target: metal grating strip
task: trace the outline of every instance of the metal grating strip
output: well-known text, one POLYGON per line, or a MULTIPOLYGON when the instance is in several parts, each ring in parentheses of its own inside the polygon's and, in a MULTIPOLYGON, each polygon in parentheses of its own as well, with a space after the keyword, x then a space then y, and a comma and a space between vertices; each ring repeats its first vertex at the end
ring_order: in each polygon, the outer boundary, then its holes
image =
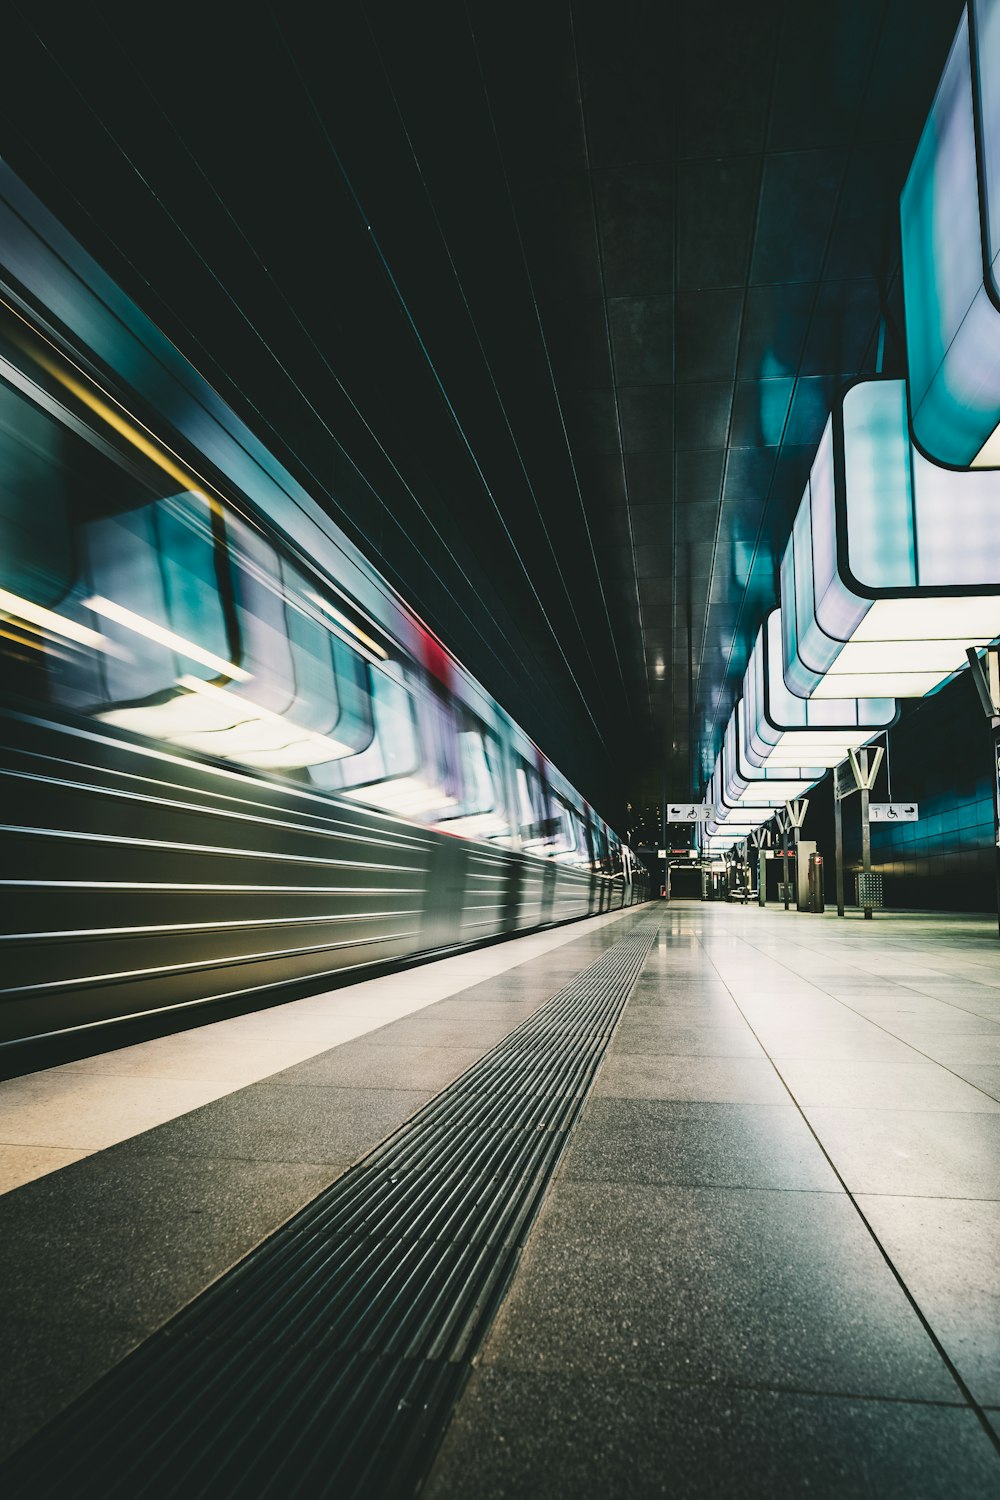
POLYGON ((390 1496, 414 1491, 515 1268, 527 1232, 658 928, 648 917, 396 1132, 166 1325, 7 1461, 0 1474, 6 1495, 132 1497, 143 1496, 390 1496))

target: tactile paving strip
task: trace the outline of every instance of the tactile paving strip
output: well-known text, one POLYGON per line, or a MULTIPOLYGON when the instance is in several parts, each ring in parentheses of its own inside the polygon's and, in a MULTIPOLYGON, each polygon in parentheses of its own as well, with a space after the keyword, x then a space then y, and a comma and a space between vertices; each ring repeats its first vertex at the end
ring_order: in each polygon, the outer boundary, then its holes
POLYGON ((11 1457, 0 1474, 6 1495, 131 1497, 144 1496, 389 1496, 414 1493, 435 1450, 443 1426, 515 1268, 520 1249, 618 1020, 654 940, 657 923, 647 918, 359 1164, 330 1187, 11 1457))

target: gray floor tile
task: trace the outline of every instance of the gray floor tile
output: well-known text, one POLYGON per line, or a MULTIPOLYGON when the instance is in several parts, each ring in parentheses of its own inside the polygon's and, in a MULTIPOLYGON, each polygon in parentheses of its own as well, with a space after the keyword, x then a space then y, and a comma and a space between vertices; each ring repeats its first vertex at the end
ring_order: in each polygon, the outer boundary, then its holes
POLYGON ((69 1301, 100 1309, 125 1323, 153 1319, 172 1311, 316 1196, 335 1176, 327 1167, 288 1163, 135 1156, 125 1143, 58 1174, 35 1181, 0 1199, 0 1303, 8 1313, 44 1318, 49 1310, 64 1312, 69 1301))
POLYGON ((995 1037, 1000 1035, 1000 1026, 994 1021, 979 1017, 967 1011, 958 1011, 950 1007, 945 1011, 935 1015, 903 1009, 887 1009, 869 1012, 879 1025, 893 1034, 908 1040, 911 1035, 918 1038, 928 1032, 944 1037, 950 1034, 966 1037, 971 1036, 995 1037))
POLYGON ((481 1357, 484 1364, 513 1368, 606 1375, 644 1374, 663 1379, 775 1386, 818 1392, 941 1400, 955 1400, 957 1388, 848 1198, 839 1194, 569 1183, 561 1179, 551 1191, 481 1357))
POLYGON ((717 998, 697 1000, 686 998, 661 997, 655 1000, 634 990, 628 1004, 626 1015, 638 1017, 651 1017, 661 1015, 678 1025, 716 1025, 725 1027, 746 1025, 745 1018, 732 998, 721 999, 717 998))
POLYGON ((479 1001, 470 1001, 463 996, 456 996, 448 1001, 440 1001, 432 1007, 427 1007, 426 1016, 438 1022, 463 1022, 469 1028, 465 1045, 476 1043, 480 1022, 489 1022, 490 1026, 504 1023, 512 1030, 537 1012, 552 999, 548 992, 527 999, 496 995, 485 996, 479 1001))
POLYGON ((969 1200, 860 1196, 859 1203, 916 1301, 978 1402, 1000 1407, 1000 1203, 969 1200))
POLYGON ((856 1060, 868 1060, 890 1062, 920 1062, 920 1058, 911 1046, 872 1025, 859 1026, 851 1024, 834 1027, 820 1025, 807 1029, 797 1025, 784 1027, 769 1023, 759 1025, 758 1034, 767 1052, 777 1061, 784 1059, 808 1059, 849 1062, 856 1060))
POLYGON ((636 992, 648 992, 653 995, 660 994, 671 995, 679 999, 728 999, 730 993, 727 985, 710 971, 697 973, 676 973, 657 967, 654 960, 647 960, 647 964, 636 983, 636 992))
POLYGON ((477 1047, 451 1048, 383 1045, 372 1047, 364 1037, 339 1046, 273 1076, 272 1083, 291 1087, 335 1085, 361 1089, 415 1089, 432 1093, 440 1091, 482 1057, 482 1049, 477 1047))
POLYGON ((1 1326, 6 1354, 0 1368, 0 1462, 125 1357, 152 1331, 141 1324, 131 1327, 114 1322, 104 1313, 83 1313, 71 1304, 63 1318, 56 1314, 42 1321, 35 1318, 4 1318, 1 1326))
MULTIPOLYGON (((887 985, 882 989, 854 997, 842 997, 842 1005, 859 1014, 873 1016, 882 1025, 886 1025, 886 1017, 895 1017, 913 1024, 922 1023, 929 1026, 963 1015, 973 1016, 971 1012, 959 1010, 937 999, 887 985)), ((988 1031, 996 1024, 987 1019, 975 1018, 988 1031)))
POLYGON ((6 1353, 0 1364, 0 1455, 7 1452, 96 1379, 324 1188, 332 1178, 329 1169, 280 1163, 131 1158, 117 1148, 23 1187, 0 1199, 0 1342, 6 1353))
POLYGON ((781 1072, 797 1102, 804 1107, 808 1105, 878 1109, 911 1109, 957 1111, 1000 1112, 1000 1104, 969 1084, 929 1061, 887 1062, 857 1058, 850 1061, 785 1059, 781 1065, 781 1072))
POLYGON ((804 1106, 805 1114, 852 1192, 897 1195, 988 1199, 1000 1197, 1000 1116, 993 1114, 937 1111, 861 1109, 804 1106))
POLYGON ((1000 1460, 978 1422, 968 1409, 827 1398, 778 1392, 671 1386, 663 1382, 530 1373, 489 1368, 473 1372, 423 1493, 424 1500, 468 1500, 472 1496, 530 1500, 639 1500, 666 1495, 681 1500, 803 1500, 935 1500, 961 1495, 964 1500, 988 1500, 1000 1485, 1000 1460))
POLYGON ((426 1009, 394 1021, 365 1035, 365 1041, 372 1046, 414 1046, 437 1047, 447 1049, 468 1047, 471 1032, 483 1052, 489 1050, 513 1030, 524 1017, 508 1019, 483 1019, 473 1022, 465 1016, 438 1016, 436 1004, 426 1009))
POLYGON ((790 1099, 769 1061, 756 1058, 677 1057, 627 1051, 616 1047, 602 1067, 594 1091, 597 1097, 649 1098, 719 1102, 786 1104, 790 1099))
POLYGON ((574 1133, 560 1173, 566 1180, 836 1191, 843 1190, 798 1110, 792 1105, 707 1104, 638 1099, 594 1098, 574 1133))
POLYGON ((114 1149, 127 1154, 241 1159, 252 1162, 326 1163, 343 1170, 376 1145, 433 1096, 428 1091, 280 1085, 266 1080, 129 1140, 114 1149))
POLYGON ((758 1027, 773 1025, 798 1028, 857 1029, 860 1019, 844 1007, 831 1000, 817 1001, 811 998, 796 997, 792 1000, 780 1000, 772 997, 746 996, 737 995, 739 1007, 749 1024, 758 1027))
POLYGON ((938 1062, 947 1065, 966 1063, 1000 1065, 1000 1033, 958 1033, 951 1031, 942 1032, 929 1028, 925 1030, 914 1027, 907 1030, 907 1040, 911 1046, 938 1062))
POLYGON ((634 1011, 629 1008, 616 1032, 614 1046, 616 1053, 666 1053, 678 1056, 762 1057, 762 1050, 748 1026, 735 1015, 727 1025, 678 1023, 669 1012, 651 1012, 634 1011))
POLYGON ((954 1063, 950 1064, 951 1070, 967 1081, 996 1099, 1000 1099, 1000 1064, 980 1065, 954 1063))

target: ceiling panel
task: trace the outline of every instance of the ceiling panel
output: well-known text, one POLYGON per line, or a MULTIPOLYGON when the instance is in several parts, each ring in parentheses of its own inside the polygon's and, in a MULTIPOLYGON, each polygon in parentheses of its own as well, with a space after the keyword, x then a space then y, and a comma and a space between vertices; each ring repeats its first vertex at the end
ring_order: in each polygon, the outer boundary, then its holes
POLYGON ((678 447, 683 449, 724 448, 727 442, 733 398, 733 382, 701 382, 677 386, 675 397, 678 438, 678 447))
POLYGON ((674 312, 673 297, 666 295, 609 298, 607 306, 614 352, 616 379, 625 384, 650 385, 671 383, 673 367, 673 328, 674 312))
POLYGON ((751 268, 752 284, 810 282, 821 273, 839 191, 848 159, 846 151, 840 150, 786 151, 765 157, 760 209, 751 268), (791 204, 795 204, 794 213, 788 212, 791 204))
POLYGON ((597 171, 593 175, 593 185, 599 219, 605 284, 609 297, 672 292, 674 276, 674 167, 625 168, 597 171))
POLYGON ((897 196, 957 20, 957 0, 718 0, 710 7, 664 5, 661 0, 572 0, 557 6, 447 1, 428 9, 375 1, 361 7, 296 8, 234 28, 228 15, 202 12, 196 48, 183 28, 162 28, 150 50, 139 11, 15 11, 5 27, 5 153, 15 167, 283 457, 390 579, 599 806, 611 811, 650 786, 693 795, 714 758, 755 631, 772 604, 787 530, 838 382, 873 369, 885 310, 884 369, 900 369, 897 196))

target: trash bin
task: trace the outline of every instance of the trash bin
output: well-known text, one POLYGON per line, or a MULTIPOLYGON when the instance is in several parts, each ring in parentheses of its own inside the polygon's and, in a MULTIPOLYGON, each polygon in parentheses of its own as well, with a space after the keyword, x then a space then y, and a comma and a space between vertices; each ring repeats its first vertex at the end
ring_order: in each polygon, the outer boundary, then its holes
POLYGON ((808 876, 809 904, 809 912, 823 914, 825 907, 823 857, 816 852, 809 855, 808 876))

